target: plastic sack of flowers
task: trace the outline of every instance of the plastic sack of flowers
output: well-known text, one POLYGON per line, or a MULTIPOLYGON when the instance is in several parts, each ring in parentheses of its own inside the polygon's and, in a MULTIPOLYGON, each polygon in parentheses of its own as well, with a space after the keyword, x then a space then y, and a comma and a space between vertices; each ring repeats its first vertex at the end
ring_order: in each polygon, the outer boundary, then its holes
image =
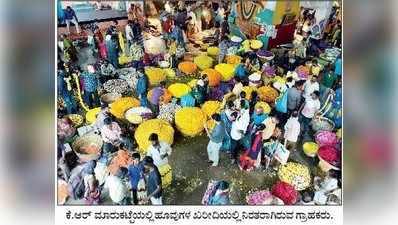
POLYGON ((221 102, 217 101, 206 101, 201 107, 202 111, 209 117, 211 117, 213 114, 218 113, 220 112, 221 102))
POLYGON ((129 109, 134 107, 138 107, 140 104, 139 100, 136 99, 132 97, 124 97, 120 98, 111 104, 110 109, 110 113, 119 119, 123 119, 124 117, 124 113, 129 109))
POLYGON ((145 69, 145 74, 148 76, 149 82, 152 85, 158 85, 158 84, 166 79, 166 75, 163 69, 159 68, 149 67, 145 69))
POLYGON ((168 88, 168 90, 172 95, 173 96, 177 98, 180 98, 185 95, 191 92, 191 87, 190 89, 189 85, 182 83, 173 83, 175 84, 171 84, 168 88))
POLYGON ((194 75, 196 73, 197 69, 197 65, 195 63, 187 61, 179 63, 178 68, 181 72, 187 75, 194 75))
POLYGON ((281 181, 277 181, 277 182, 272 188, 271 194, 275 196, 282 200, 286 205, 292 205, 296 203, 298 198, 298 193, 294 188, 293 186, 285 182, 281 181))
POLYGON ((184 136, 188 136, 193 137, 198 135, 203 131, 204 127, 205 126, 203 126, 206 121, 206 116, 204 112, 199 108, 195 107, 186 107, 184 108, 178 109, 175 115, 175 123, 177 128, 184 136))
POLYGON ((279 95, 278 91, 272 87, 268 86, 263 86, 257 89, 258 95, 261 101, 264 101, 268 103, 274 103, 276 99, 279 95))
POLYGON ((141 154, 146 154, 147 151, 149 146, 150 146, 149 137, 152 133, 156 133, 161 141, 163 141, 169 144, 173 144, 174 138, 174 130, 172 126, 167 121, 160 119, 152 119, 150 120, 144 121, 144 122, 140 124, 136 130, 134 135, 135 139, 136 140, 139 147, 139 150, 141 154))
POLYGON ((234 65, 223 63, 222 63, 215 66, 215 70, 219 72, 221 75, 221 80, 224 81, 228 81, 232 79, 234 75, 235 67, 234 65))
POLYGON ((248 205, 268 205, 272 203, 273 197, 270 191, 266 190, 262 190, 260 191, 256 191, 246 196, 246 201, 248 205))
POLYGON ((302 164, 297 163, 293 162, 289 162, 284 165, 280 165, 277 173, 280 180, 284 182, 288 183, 294 186, 295 189, 299 191, 303 190, 309 187, 311 182, 311 177, 310 172, 308 167, 302 164))
POLYGON ((209 68, 210 69, 206 69, 201 73, 207 76, 209 81, 209 85, 210 87, 214 87, 219 85, 221 80, 221 75, 217 70, 209 68))
POLYGON ((194 62, 200 70, 204 70, 212 67, 213 65, 214 59, 210 57, 205 54, 203 54, 194 58, 194 62))

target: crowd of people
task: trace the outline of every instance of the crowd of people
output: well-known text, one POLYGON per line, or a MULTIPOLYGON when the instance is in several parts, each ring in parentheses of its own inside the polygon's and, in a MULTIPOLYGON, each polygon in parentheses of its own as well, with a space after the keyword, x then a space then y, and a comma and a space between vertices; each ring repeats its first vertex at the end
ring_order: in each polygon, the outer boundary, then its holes
MULTIPOLYGON (((231 8, 229 4, 221 4, 215 7, 211 4, 183 3, 174 4, 167 2, 165 10, 159 13, 160 27, 151 24, 140 6, 132 4, 129 10, 127 25, 121 25, 116 20, 105 30, 95 23, 87 31, 87 48, 96 63, 82 63, 79 57, 79 50, 67 34, 60 35, 57 82, 58 102, 58 177, 66 183, 69 197, 80 200, 89 205, 102 204, 109 198, 117 205, 144 204, 163 205, 163 176, 158 168, 169 164, 168 157, 173 153, 170 144, 161 140, 158 134, 153 133, 148 137, 149 145, 144 154, 140 154, 134 135, 137 125, 123 122, 110 112, 110 106, 100 98, 104 93, 103 84, 119 77, 118 70, 122 68, 133 68, 137 76, 137 83, 127 95, 139 99, 139 105, 151 110, 153 118, 159 118, 159 113, 171 104, 177 107, 199 107, 209 100, 215 100, 212 95, 214 87, 209 86, 209 77, 199 73, 191 95, 192 102, 175 96, 168 103, 163 96, 167 91, 168 82, 161 82, 157 85, 151 85, 145 67, 158 67, 160 61, 168 61, 171 69, 183 76, 177 67, 189 50, 188 44, 192 43, 194 34, 204 30, 212 30, 213 34, 209 40, 211 45, 219 48, 219 54, 214 60, 219 63, 225 63, 231 47, 237 46, 232 40, 229 28, 229 19, 231 8), (67 143, 73 143, 78 134, 75 122, 67 115, 80 114, 97 107, 101 107, 94 122, 85 128, 101 136, 103 144, 95 160, 81 160, 67 143), (166 54, 154 55, 146 52, 143 44, 148 35, 162 38, 165 42, 166 54), (108 167, 114 157, 125 151, 129 156, 128 162, 123 166, 118 167, 113 173, 109 171, 108 167), (202 7, 213 14, 211 19, 197 13, 196 7, 202 7), (157 96, 148 99, 148 93, 151 88, 157 89, 157 96), (131 57, 128 63, 119 63, 122 55, 131 57)), ((312 121, 323 116, 323 105, 331 104, 334 114, 328 118, 334 121, 335 129, 341 128, 341 117, 336 116, 341 109, 341 76, 341 55, 337 56, 336 61, 321 65, 318 58, 325 48, 341 48, 341 22, 332 16, 322 39, 314 40, 309 27, 314 19, 310 13, 304 12, 297 27, 292 47, 270 60, 265 61, 259 58, 255 50, 238 49, 234 55, 239 56, 242 60, 235 68, 232 79, 219 85, 222 91, 221 108, 211 116, 214 126, 204 125, 205 134, 209 137, 208 145, 203 147, 203 151, 207 150, 209 167, 218 167, 230 164, 243 171, 260 171, 266 173, 273 173, 278 169, 280 164, 286 164, 305 141, 313 140, 315 132, 312 127, 312 121), (270 86, 281 96, 265 106, 259 103, 263 102, 259 93, 255 90, 249 93, 243 90, 247 87, 256 87, 270 86), (230 162, 220 162, 220 153, 230 155, 230 162), (251 76, 255 73, 261 75, 261 79, 254 84, 251 76), (304 68, 308 72, 305 77, 300 77, 298 70, 304 68)), ((331 170, 318 183, 317 190, 302 192, 302 197, 296 204, 310 204, 316 200, 313 194, 325 189, 322 193, 330 193, 341 187, 341 177, 339 171, 331 170), (328 185, 331 181, 333 188, 328 185)), ((206 204, 230 204, 229 193, 229 182, 224 180, 215 182, 206 196, 206 204)), ((66 21, 77 19, 73 11, 67 10, 66 21)))

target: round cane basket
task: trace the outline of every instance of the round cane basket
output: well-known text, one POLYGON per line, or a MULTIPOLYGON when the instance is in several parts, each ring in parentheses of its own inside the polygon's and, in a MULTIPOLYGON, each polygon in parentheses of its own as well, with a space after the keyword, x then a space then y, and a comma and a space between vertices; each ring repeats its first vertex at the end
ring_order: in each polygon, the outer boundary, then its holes
POLYGON ((103 143, 101 136, 98 135, 93 133, 89 133, 76 139, 72 144, 72 148, 75 152, 81 161, 86 162, 91 160, 95 160, 99 158, 101 150, 103 143), (83 147, 87 147, 91 145, 95 145, 97 147, 98 151, 99 152, 93 153, 87 153, 82 150, 83 147))

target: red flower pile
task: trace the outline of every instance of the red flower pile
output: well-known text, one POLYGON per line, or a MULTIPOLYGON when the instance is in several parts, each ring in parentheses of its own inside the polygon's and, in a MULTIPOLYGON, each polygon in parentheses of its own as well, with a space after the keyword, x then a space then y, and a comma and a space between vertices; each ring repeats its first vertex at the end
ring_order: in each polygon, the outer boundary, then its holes
POLYGON ((285 182, 279 181, 272 187, 272 194, 277 197, 283 201, 285 205, 292 205, 296 203, 298 198, 298 193, 294 188, 293 186, 285 182))
POLYGON ((334 166, 339 166, 341 160, 340 153, 337 149, 332 146, 323 146, 319 148, 318 153, 319 158, 334 166))

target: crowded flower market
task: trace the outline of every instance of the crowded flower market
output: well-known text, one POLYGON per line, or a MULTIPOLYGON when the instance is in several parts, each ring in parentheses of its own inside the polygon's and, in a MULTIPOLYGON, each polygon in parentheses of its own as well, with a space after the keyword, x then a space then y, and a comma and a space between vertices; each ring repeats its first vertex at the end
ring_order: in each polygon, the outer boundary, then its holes
POLYGON ((57 205, 342 205, 342 37, 341 1, 194 0, 78 1, 58 1, 57 53, 57 205))

